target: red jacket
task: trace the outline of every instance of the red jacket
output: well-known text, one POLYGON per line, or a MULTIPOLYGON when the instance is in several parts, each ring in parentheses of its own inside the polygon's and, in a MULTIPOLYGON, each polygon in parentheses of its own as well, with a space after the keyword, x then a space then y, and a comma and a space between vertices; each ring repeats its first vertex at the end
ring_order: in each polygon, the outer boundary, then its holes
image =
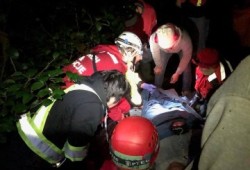
POLYGON ((156 11, 155 10, 151 5, 147 3, 142 0, 139 0, 143 3, 144 9, 142 14, 141 17, 138 17, 136 23, 133 25, 129 27, 126 27, 125 30, 128 31, 132 32, 139 36, 143 43, 148 42, 148 41, 153 29, 156 27, 157 23, 156 11))
MULTIPOLYGON (((83 76, 89 76, 93 74, 94 72, 93 58, 93 54, 95 54, 95 64, 97 71, 108 70, 112 70, 114 69, 119 71, 125 74, 127 70, 127 65, 123 62, 121 53, 119 51, 117 46, 115 45, 98 45, 92 49, 90 54, 85 55, 79 58, 72 63, 64 67, 63 66, 63 71, 66 72, 71 72, 76 73, 83 76)), ((122 119, 124 113, 128 113, 131 107, 128 101, 124 99, 121 100, 117 106, 114 107, 109 110, 109 115, 111 119, 117 121, 122 119)), ((64 77, 63 80, 65 84, 66 85, 62 88, 67 88, 73 84, 68 77, 64 77)))
POLYGON ((215 86, 212 82, 216 81, 216 88, 219 85, 221 85, 223 80, 227 77, 225 77, 225 71, 224 73, 219 69, 222 67, 218 67, 215 71, 214 74, 207 76, 209 75, 204 75, 201 71, 199 67, 197 65, 196 70, 196 76, 195 89, 202 97, 202 98, 206 99, 210 94, 215 87, 215 86))
POLYGON ((146 34, 147 36, 147 38, 148 40, 154 28, 156 27, 157 23, 157 19, 156 12, 154 8, 154 7, 147 3, 142 0, 140 1, 142 2, 144 6, 144 10, 142 14, 143 22, 143 30, 146 34))

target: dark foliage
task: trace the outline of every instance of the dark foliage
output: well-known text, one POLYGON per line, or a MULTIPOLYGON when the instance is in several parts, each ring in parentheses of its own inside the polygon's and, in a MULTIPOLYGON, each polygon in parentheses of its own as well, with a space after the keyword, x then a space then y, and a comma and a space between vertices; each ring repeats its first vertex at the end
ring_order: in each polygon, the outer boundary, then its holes
MULTIPOLYGON (((21 114, 29 111, 32 112, 38 108, 41 104, 48 105, 51 101, 50 95, 55 99, 60 99, 64 93, 61 88, 63 73, 61 69, 63 65, 70 63, 81 55, 87 52, 92 47, 100 43, 113 43, 113 39, 120 34, 123 28, 123 17, 118 17, 119 9, 115 7, 120 3, 112 4, 112 1, 102 1, 94 0, 90 2, 79 0, 73 0, 69 1, 65 0, 24 0, 20 1, 16 0, 1 0, 0 5, 0 86, 0 143, 5 143, 7 139, 6 134, 16 130, 15 125, 15 120, 21 114)), ((74 79, 78 77, 73 74, 67 75, 74 79)))

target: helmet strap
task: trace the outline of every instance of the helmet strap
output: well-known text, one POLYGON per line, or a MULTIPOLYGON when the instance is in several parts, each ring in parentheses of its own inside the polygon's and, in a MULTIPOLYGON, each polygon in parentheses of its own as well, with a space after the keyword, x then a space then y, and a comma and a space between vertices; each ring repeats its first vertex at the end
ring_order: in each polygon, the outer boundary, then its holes
POLYGON ((132 63, 133 64, 132 69, 134 72, 136 69, 136 65, 135 60, 136 62, 136 57, 134 57, 132 63))
POLYGON ((135 51, 136 50, 130 51, 125 48, 122 50, 121 49, 123 57, 126 59, 123 61, 127 63, 130 62, 134 65, 136 60, 136 56, 139 54, 135 51))

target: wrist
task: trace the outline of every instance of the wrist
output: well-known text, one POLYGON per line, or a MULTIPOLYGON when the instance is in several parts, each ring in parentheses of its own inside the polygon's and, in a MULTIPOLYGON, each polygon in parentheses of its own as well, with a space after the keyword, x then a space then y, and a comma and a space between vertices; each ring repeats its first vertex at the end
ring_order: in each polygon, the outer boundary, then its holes
POLYGON ((161 65, 156 65, 157 70, 158 69, 162 69, 164 67, 161 65))
POLYGON ((173 73, 178 76, 182 75, 178 72, 173 73))
POLYGON ((137 87, 140 89, 142 89, 144 82, 143 81, 139 81, 137 84, 137 87))

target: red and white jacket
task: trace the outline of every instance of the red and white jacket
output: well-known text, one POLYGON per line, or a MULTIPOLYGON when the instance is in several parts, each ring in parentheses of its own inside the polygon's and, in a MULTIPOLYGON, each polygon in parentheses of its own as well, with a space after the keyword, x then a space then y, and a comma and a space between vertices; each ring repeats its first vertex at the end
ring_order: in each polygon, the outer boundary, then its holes
POLYGON ((231 63, 222 64, 224 63, 220 62, 220 66, 216 68, 214 73, 210 75, 205 75, 203 74, 198 66, 196 68, 195 75, 196 73, 195 89, 201 96, 202 98, 207 99, 211 96, 214 91, 215 90, 221 85, 233 70, 233 69, 230 64, 231 63))

